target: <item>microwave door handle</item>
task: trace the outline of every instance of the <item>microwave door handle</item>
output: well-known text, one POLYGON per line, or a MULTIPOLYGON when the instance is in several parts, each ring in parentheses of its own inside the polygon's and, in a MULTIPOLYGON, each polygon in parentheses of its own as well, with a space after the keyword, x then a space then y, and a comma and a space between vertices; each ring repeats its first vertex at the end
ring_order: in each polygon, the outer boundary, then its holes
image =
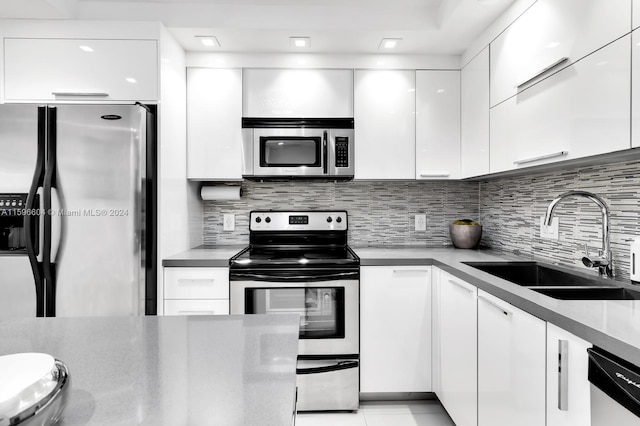
POLYGON ((329 133, 325 130, 323 134, 323 173, 326 175, 328 172, 328 148, 327 144, 328 144, 327 138, 329 133))

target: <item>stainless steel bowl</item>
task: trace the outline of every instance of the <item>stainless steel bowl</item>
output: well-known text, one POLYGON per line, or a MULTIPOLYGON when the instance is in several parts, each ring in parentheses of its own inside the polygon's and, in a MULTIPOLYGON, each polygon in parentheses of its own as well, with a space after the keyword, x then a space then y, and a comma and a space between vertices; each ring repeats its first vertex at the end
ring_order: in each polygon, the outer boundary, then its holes
POLYGON ((454 247, 462 249, 470 249, 477 248, 480 242, 482 235, 482 225, 460 225, 450 224, 449 229, 450 237, 454 247))
MULTIPOLYGON (((71 389, 71 377, 67 366, 59 360, 55 360, 54 367, 51 372, 50 379, 51 390, 43 396, 34 392, 31 398, 27 397, 28 407, 19 412, 0 413, 0 425, 41 426, 45 426, 54 425, 60 418, 68 402, 71 389)), ((23 393, 21 396, 23 404, 25 401, 25 396, 23 393)))

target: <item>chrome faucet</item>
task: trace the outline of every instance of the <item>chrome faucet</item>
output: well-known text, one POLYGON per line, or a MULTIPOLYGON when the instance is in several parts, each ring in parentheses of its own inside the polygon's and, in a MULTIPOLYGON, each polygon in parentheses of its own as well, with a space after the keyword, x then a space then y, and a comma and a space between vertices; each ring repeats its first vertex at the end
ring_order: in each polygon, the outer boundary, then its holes
POLYGON ((600 275, 605 275, 611 278, 614 274, 612 253, 610 247, 610 233, 609 229, 610 219, 609 208, 603 199, 592 193, 584 191, 569 191, 559 196, 552 201, 547 208, 543 223, 547 226, 551 225, 554 211, 558 204, 565 198, 574 196, 579 197, 584 197, 594 202, 600 207, 602 215, 602 247, 597 256, 591 256, 585 244, 585 256, 582 257, 582 263, 588 267, 597 267, 600 275))

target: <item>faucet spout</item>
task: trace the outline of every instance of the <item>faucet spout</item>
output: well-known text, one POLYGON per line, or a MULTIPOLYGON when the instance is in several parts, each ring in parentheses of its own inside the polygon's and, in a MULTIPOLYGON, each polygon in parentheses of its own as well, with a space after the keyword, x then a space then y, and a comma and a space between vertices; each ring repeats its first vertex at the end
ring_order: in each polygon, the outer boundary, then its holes
POLYGON ((589 199, 596 204, 600 208, 602 216, 602 247, 597 257, 590 256, 588 251, 582 259, 584 265, 590 267, 597 267, 601 275, 613 276, 613 267, 612 254, 610 248, 610 214, 609 209, 605 201, 597 195, 586 191, 569 191, 552 200, 547 208, 543 222, 547 226, 551 225, 554 212, 558 204, 566 198, 571 197, 581 197, 589 199))

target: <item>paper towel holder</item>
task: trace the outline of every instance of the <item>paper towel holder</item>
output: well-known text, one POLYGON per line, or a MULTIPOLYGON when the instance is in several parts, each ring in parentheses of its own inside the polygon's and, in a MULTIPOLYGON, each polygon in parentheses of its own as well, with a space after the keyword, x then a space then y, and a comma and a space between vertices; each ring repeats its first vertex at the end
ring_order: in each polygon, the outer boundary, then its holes
POLYGON ((203 201, 214 201, 237 200, 241 198, 243 194, 243 190, 241 186, 237 185, 203 185, 200 190, 200 196, 203 201))

